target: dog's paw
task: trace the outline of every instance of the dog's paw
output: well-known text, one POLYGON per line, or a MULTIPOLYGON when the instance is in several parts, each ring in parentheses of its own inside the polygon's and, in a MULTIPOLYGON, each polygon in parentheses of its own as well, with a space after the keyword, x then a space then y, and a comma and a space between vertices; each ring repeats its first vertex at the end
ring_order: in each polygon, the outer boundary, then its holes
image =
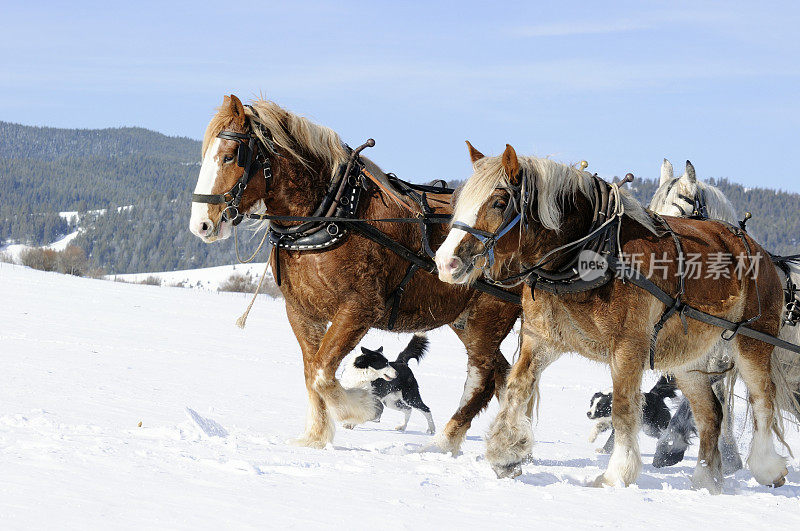
POLYGON ((355 424, 348 423, 344 423, 342 427, 349 430, 353 430, 355 428, 355 424))
POLYGON ((398 431, 404 432, 406 429, 406 425, 399 425, 395 427, 395 430, 398 431))

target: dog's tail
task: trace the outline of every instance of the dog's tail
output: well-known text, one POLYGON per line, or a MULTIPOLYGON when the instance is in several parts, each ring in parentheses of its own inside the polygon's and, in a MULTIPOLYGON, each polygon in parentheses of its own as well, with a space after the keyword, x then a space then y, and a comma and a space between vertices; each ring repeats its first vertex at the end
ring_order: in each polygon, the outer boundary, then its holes
POLYGON ((660 378, 649 392, 656 395, 661 399, 672 398, 676 398, 676 390, 677 388, 674 379, 670 376, 662 376, 660 378))
POLYGON ((406 364, 412 359, 416 359, 418 364, 426 353, 429 345, 429 341, 424 333, 418 333, 413 335, 410 341, 404 350, 397 357, 396 362, 406 364))

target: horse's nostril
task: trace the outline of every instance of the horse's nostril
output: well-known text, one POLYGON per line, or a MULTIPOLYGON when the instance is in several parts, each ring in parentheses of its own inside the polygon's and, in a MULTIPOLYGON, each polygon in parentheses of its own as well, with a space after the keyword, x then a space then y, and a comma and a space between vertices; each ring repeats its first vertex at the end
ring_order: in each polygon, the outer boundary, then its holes
POLYGON ((448 269, 451 271, 455 271, 461 265, 461 261, 458 257, 453 257, 448 263, 448 269))
POLYGON ((209 224, 206 222, 202 222, 201 226, 201 230, 206 233, 209 229, 209 224))

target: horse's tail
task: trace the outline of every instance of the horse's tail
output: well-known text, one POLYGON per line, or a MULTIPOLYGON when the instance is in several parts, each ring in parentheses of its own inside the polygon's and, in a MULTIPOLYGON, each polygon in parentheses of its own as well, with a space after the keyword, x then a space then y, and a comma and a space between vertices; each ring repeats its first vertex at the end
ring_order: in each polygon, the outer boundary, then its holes
MULTIPOLYGON (((800 354, 776 347, 773 351, 771 361, 771 375, 776 391, 775 401, 776 415, 775 433, 784 445, 789 448, 782 437, 783 421, 786 420, 797 427, 800 427, 800 354), (785 419, 784 412, 792 417, 785 419)), ((794 344, 800 344, 800 324, 793 325, 784 323, 779 334, 781 339, 794 344)), ((788 262, 789 275, 792 282, 796 285, 800 285, 800 264, 788 262)))
POLYGON ((415 333, 406 347, 397 357, 396 362, 406 364, 408 364, 411 359, 416 359, 418 364, 420 362, 426 353, 429 345, 429 341, 424 333, 415 333))

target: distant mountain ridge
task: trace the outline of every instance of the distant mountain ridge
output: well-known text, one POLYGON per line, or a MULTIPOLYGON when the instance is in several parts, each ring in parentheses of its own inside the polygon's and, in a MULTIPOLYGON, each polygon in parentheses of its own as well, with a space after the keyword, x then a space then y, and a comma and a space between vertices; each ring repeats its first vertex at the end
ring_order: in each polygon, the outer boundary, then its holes
POLYGON ((22 158, 48 160, 84 157, 94 158, 123 157, 134 155, 143 155, 152 158, 188 163, 200 162, 200 141, 184 137, 173 137, 139 127, 126 127, 95 129, 72 129, 32 126, 0 121, 0 158, 22 158))
MULTIPOLYGON (((0 122, 0 240, 39 245, 48 244, 74 229, 56 213, 63 211, 107 210, 104 215, 82 217, 92 222, 81 226, 81 234, 72 242, 85 250, 93 265, 104 268, 108 273, 133 273, 190 269, 235 263, 233 242, 229 240, 209 245, 204 244, 189 232, 190 199, 199 171, 201 142, 193 139, 169 136, 137 127, 102 129, 61 129, 0 122), (119 210, 113 207, 133 205, 130 209, 119 210)), ((711 179, 734 203, 740 215, 749 210, 754 215, 748 226, 754 237, 770 251, 781 254, 800 253, 800 195, 760 188, 747 188, 724 179, 711 179)), ((656 179, 638 178, 630 187, 636 198, 647 205, 657 186, 656 179)), ((241 230, 243 250, 255 245, 248 230, 241 230)))

